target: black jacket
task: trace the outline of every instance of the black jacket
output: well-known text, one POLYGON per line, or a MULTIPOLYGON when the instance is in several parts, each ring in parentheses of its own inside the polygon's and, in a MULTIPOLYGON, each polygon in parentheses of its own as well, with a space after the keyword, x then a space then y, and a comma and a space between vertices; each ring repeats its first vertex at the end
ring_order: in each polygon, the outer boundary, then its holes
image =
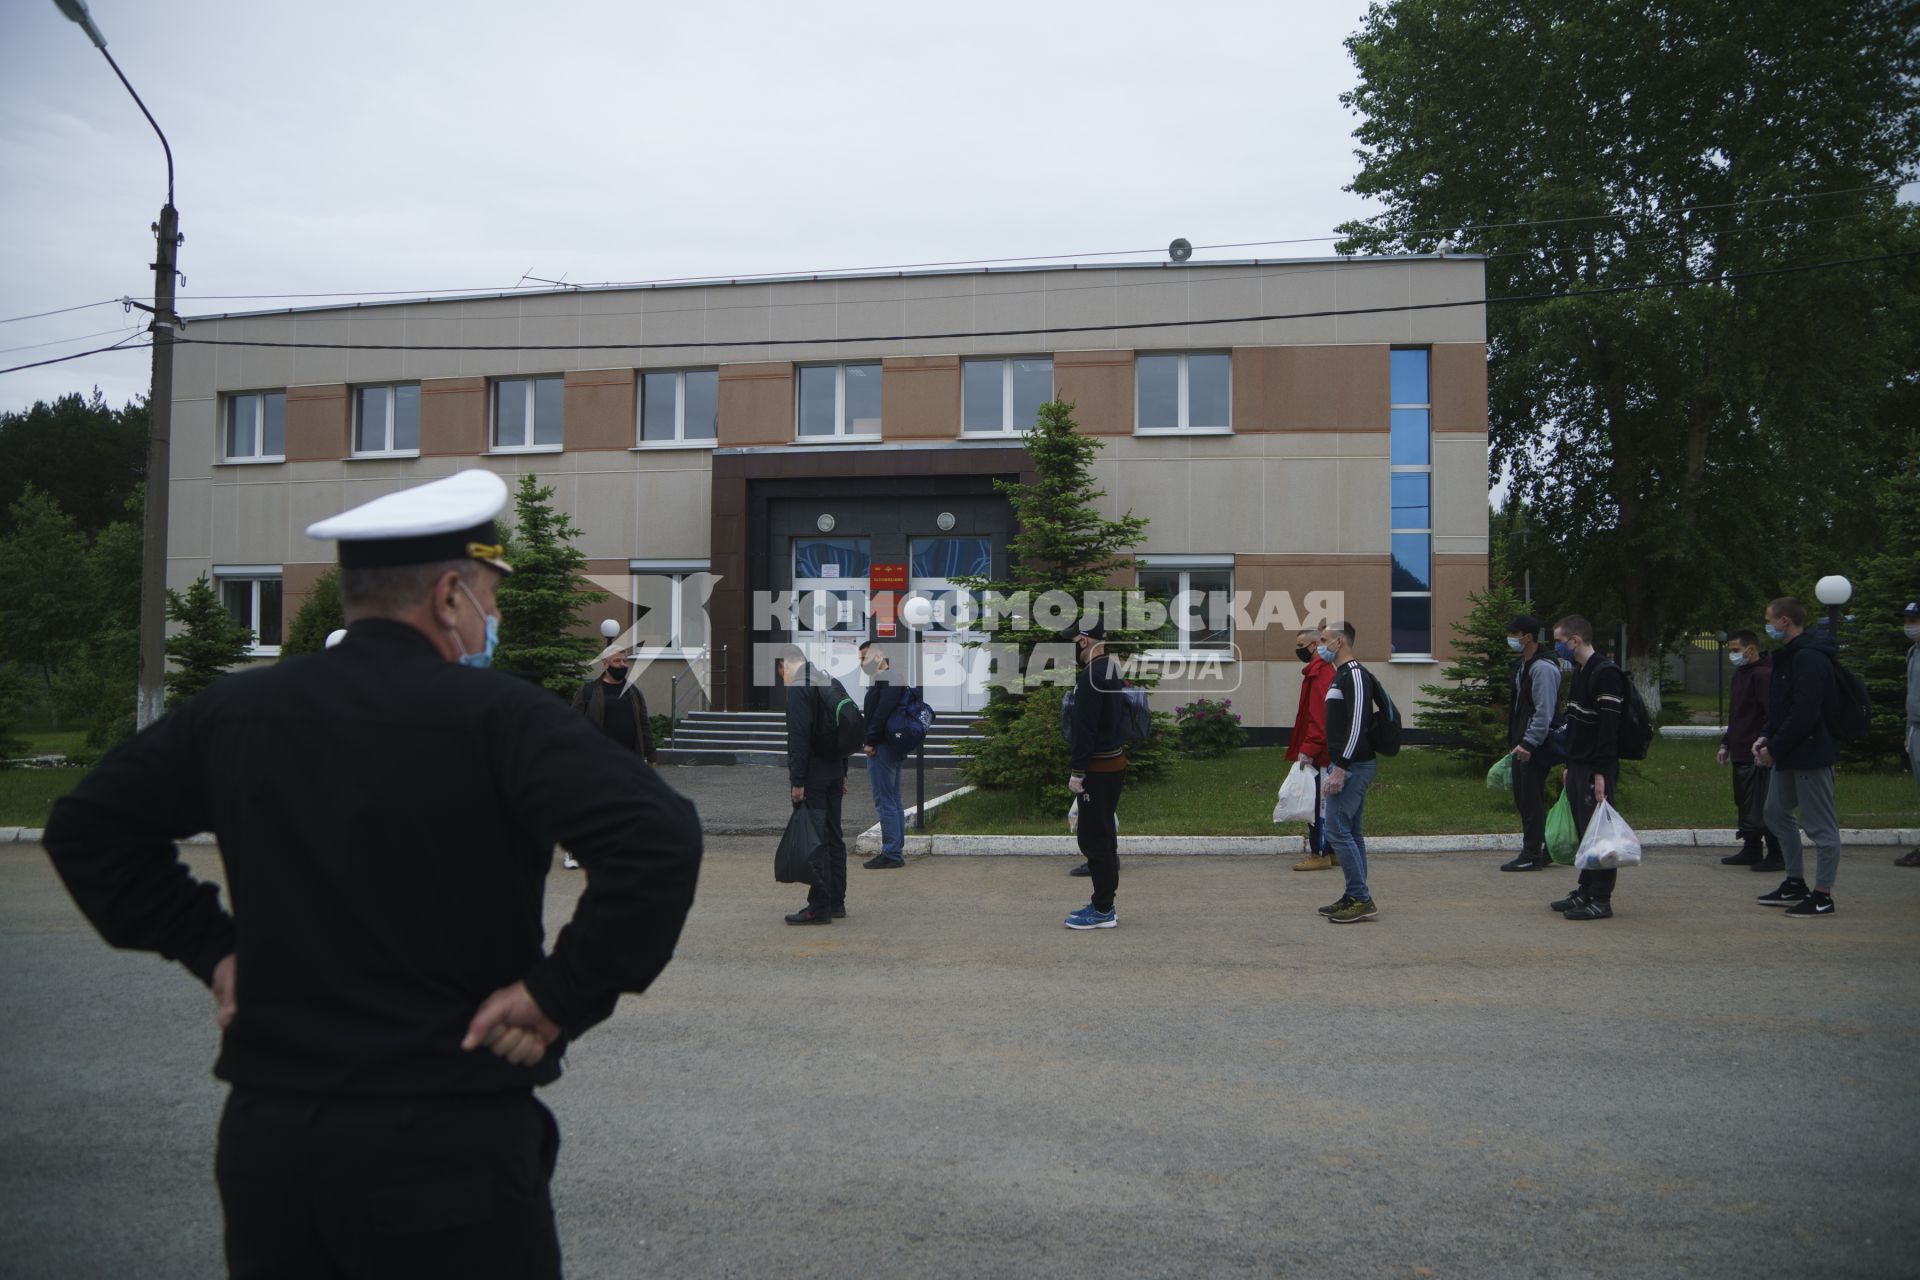
POLYGON ((1617 737, 1627 698, 1626 674, 1614 663, 1596 651, 1571 676, 1566 715, 1568 730, 1568 761, 1600 770, 1608 769, 1618 763, 1617 737))
POLYGON ((907 688, 893 683, 888 673, 882 672, 874 677, 864 696, 863 708, 866 725, 865 743, 872 746, 882 745, 890 739, 887 727, 889 719, 902 702, 907 688))
POLYGON ((237 951, 237 1018, 224 1033, 215 1075, 246 1088, 327 1096, 426 1097, 499 1093, 557 1079, 563 1044, 531 1068, 459 1046, 475 1010, 490 993, 522 978, 543 1011, 573 1037, 609 1015, 620 992, 642 992, 669 962, 693 897, 702 844, 694 806, 545 689, 510 676, 448 663, 410 626, 363 619, 338 647, 223 678, 108 755, 52 813, 44 845, 78 905, 111 944, 177 959, 207 982, 221 957, 237 951), (545 881, 558 840, 586 866, 586 888, 569 922, 543 956, 545 881), (234 913, 222 909, 216 886, 195 880, 171 842, 202 830, 216 834, 234 913))
POLYGON ((1095 757, 1110 759, 1124 755, 1121 696, 1124 681, 1114 660, 1104 653, 1092 661, 1081 665, 1077 671, 1070 729, 1071 771, 1084 774, 1095 757))
POLYGON ((787 762, 791 787, 816 786, 840 782, 847 775, 847 759, 834 751, 821 749, 830 741, 834 723, 833 690, 830 678, 808 662, 803 668, 798 681, 787 688, 786 718, 788 739, 787 762))
POLYGON ((1753 742, 1764 734, 1769 713, 1770 689, 1773 670, 1772 655, 1768 654, 1735 670, 1730 686, 1728 728, 1721 741, 1733 763, 1753 764, 1753 742))
POLYGON ((596 677, 585 682, 572 699, 573 708, 584 715, 604 732, 608 695, 612 694, 620 714, 630 715, 634 723, 635 750, 650 764, 655 761, 656 753, 647 706, 643 695, 636 684, 620 690, 610 687, 602 677, 596 677))
POLYGON ((1769 690, 1768 713, 1765 736, 1775 767, 1791 770, 1807 770, 1834 765, 1838 760, 1838 745, 1826 723, 1826 708, 1833 691, 1837 647, 1827 632, 1810 630, 1801 633, 1773 655, 1773 671, 1769 690))
POLYGON ((1343 770, 1376 757, 1366 732, 1371 708, 1369 685, 1372 678, 1357 659, 1351 659, 1336 668, 1334 679, 1327 692, 1326 711, 1326 734, 1331 764, 1343 770))

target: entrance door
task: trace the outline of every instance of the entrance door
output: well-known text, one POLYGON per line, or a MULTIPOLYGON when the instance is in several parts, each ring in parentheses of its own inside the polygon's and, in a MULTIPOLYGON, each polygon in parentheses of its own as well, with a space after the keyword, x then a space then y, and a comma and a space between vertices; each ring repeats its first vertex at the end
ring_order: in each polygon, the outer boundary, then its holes
POLYGON ((817 667, 841 679, 849 689, 857 687, 858 645, 868 637, 868 603, 871 556, 869 539, 808 537, 793 539, 793 575, 794 606, 791 625, 794 641, 817 667))
POLYGON ((934 606, 934 618, 921 636, 914 657, 914 682, 921 686, 928 705, 936 711, 961 712, 977 710, 987 703, 988 654, 970 643, 987 638, 967 625, 977 614, 978 597, 953 584, 953 577, 990 575, 993 543, 987 536, 943 535, 910 540, 909 594, 927 597, 934 606))

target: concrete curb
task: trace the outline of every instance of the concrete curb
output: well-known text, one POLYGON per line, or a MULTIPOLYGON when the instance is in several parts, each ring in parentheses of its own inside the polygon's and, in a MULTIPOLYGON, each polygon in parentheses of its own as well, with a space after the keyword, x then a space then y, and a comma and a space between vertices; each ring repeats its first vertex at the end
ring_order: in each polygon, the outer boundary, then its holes
MULTIPOLYGON (((1271 856, 1304 854, 1304 836, 1236 837, 1121 836, 1118 841, 1120 854, 1135 856, 1271 856)), ((1074 836, 937 834, 906 837, 906 853, 916 855, 969 856, 1081 856, 1074 836)), ((1368 837, 1368 855, 1475 852, 1518 853, 1522 837, 1516 833, 1385 837, 1368 837)), ((1728 829, 1671 829, 1637 831, 1645 849, 1726 848, 1740 844, 1735 831, 1728 829)), ((1890 829, 1842 829, 1842 844, 1846 848, 1920 847, 1920 829, 1890 829)), ((863 834, 856 843, 859 852, 878 851, 877 829, 863 834)))
MULTIPOLYGON (((877 854, 881 849, 882 843, 881 826, 876 822, 857 837, 850 852, 877 854)), ((924 808, 929 813, 951 800, 976 790, 974 786, 968 784, 927 801, 924 808)), ((919 811, 919 805, 904 808, 904 821, 909 831, 915 816, 919 811)), ((935 837, 909 835, 906 840, 909 846, 916 840, 924 842, 935 837)))

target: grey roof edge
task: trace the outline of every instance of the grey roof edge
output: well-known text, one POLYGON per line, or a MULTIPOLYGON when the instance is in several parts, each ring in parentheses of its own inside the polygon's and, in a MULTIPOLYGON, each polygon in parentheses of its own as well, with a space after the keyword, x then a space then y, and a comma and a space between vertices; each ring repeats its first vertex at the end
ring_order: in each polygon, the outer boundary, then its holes
MULTIPOLYGON (((1229 259, 1179 263, 1163 261, 996 266, 956 269, 939 268, 699 277, 655 281, 443 294, 434 294, 278 308, 182 315, 187 324, 277 316, 349 311, 439 303, 550 297, 582 293, 645 292, 722 286, 1041 273, 1046 272, 1149 271, 1187 271, 1223 268, 1393 264, 1410 262, 1485 261, 1487 255, 1475 253, 1327 256, 1322 257, 1229 259)), ((191 298, 178 301, 190 306, 191 298)))

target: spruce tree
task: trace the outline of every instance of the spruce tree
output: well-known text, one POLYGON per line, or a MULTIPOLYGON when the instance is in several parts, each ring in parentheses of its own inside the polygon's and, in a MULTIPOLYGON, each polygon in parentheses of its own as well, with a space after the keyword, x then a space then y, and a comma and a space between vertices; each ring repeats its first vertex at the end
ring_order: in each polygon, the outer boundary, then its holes
POLYGON ((1452 624, 1455 640, 1455 658, 1440 674, 1449 683, 1420 687, 1425 699, 1413 717, 1416 727, 1436 735, 1450 755, 1488 767, 1506 750, 1512 667, 1516 658, 1507 644, 1507 623, 1527 611, 1517 594, 1504 583, 1495 581, 1485 593, 1469 594, 1470 613, 1452 624))
POLYGON ((1861 761, 1898 762, 1902 756, 1906 723, 1906 657, 1910 642, 1905 638, 1901 613, 1907 603, 1920 599, 1920 433, 1906 438, 1902 468, 1873 485, 1873 497, 1880 525, 1877 545, 1857 562, 1853 596, 1845 610, 1853 620, 1841 626, 1842 662, 1858 673, 1867 685, 1873 709, 1869 734, 1841 744, 1846 758, 1861 761))
POLYGON ((606 601, 607 594, 592 587, 583 574, 588 560, 573 543, 582 533, 565 514, 553 510, 553 487, 538 485, 535 474, 524 474, 515 495, 515 524, 507 536, 507 557, 515 571, 499 583, 496 593, 501 620, 493 666, 528 678, 563 696, 570 696, 605 643, 597 637, 580 634, 582 607, 606 601))
POLYGON ((171 710, 207 687, 231 668, 247 661, 254 633, 234 620, 218 596, 205 572, 183 593, 167 590, 167 617, 184 628, 166 640, 166 653, 173 667, 165 673, 166 707, 171 710))
POLYGON ((316 579, 309 593, 291 622, 281 648, 282 658, 318 651, 324 648, 326 637, 334 631, 345 626, 337 570, 330 568, 316 579))

